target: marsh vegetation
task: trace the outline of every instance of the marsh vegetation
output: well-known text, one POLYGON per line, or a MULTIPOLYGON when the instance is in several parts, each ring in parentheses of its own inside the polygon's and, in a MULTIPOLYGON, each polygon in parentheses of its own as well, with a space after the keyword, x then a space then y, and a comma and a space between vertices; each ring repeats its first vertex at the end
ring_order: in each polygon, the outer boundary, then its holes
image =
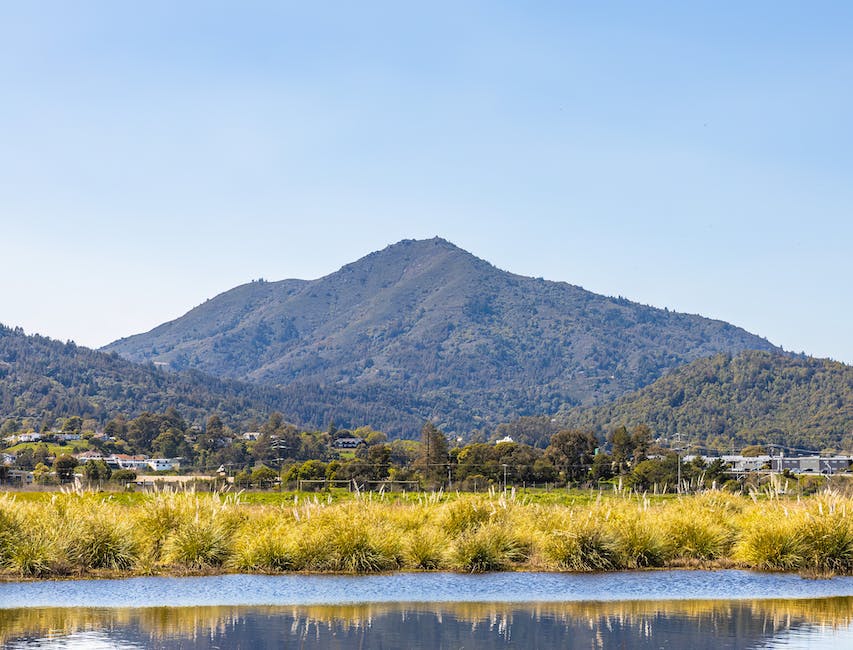
POLYGON ((596 493, 559 500, 496 492, 480 495, 442 493, 399 495, 362 494, 347 498, 302 494, 265 502, 249 502, 243 495, 197 494, 190 492, 160 492, 130 497, 79 491, 37 495, 6 495, 0 498, 0 566, 7 579, 71 576, 174 575, 233 572, 258 573, 300 572, 361 574, 399 570, 476 572, 521 570, 582 572, 677 567, 737 567, 767 571, 795 571, 814 575, 853 574, 853 499, 829 492, 802 499, 765 493, 746 496, 717 491, 678 497, 657 497, 632 493, 596 493))

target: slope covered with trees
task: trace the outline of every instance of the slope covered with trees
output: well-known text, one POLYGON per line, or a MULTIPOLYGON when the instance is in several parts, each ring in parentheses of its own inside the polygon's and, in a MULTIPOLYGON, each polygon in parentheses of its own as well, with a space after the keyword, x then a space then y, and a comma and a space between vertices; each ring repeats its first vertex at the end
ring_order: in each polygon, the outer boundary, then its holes
POLYGON ((829 360, 755 351, 749 351, 733 356, 722 354, 699 360, 676 370, 649 386, 621 398, 612 404, 596 408, 570 410, 559 415, 558 419, 563 425, 591 428, 603 435, 621 426, 648 425, 656 436, 672 438, 678 433, 687 441, 722 450, 756 444, 774 444, 811 450, 836 449, 853 450, 853 367, 829 360))
POLYGON ((498 269, 439 238, 423 241, 404 241, 369 255, 321 279, 249 283, 217 296, 184 315, 149 332, 117 341, 106 348, 136 362, 164 362, 175 370, 196 369, 217 376, 286 387, 298 394, 309 393, 326 412, 342 401, 357 405, 381 403, 370 396, 380 396, 391 420, 370 420, 386 431, 397 433, 401 413, 417 412, 420 418, 435 418, 446 431, 467 432, 523 416, 555 412, 567 406, 601 404, 654 381, 670 369, 722 351, 733 353, 746 349, 775 349, 769 342, 725 322, 640 305, 621 298, 604 297, 569 284, 519 276, 498 269))
POLYGON ((205 418, 208 414, 217 413, 229 420, 243 420, 264 415, 280 403, 281 397, 276 389, 213 378, 197 372, 173 373, 147 365, 134 364, 114 354, 106 354, 70 343, 64 343, 40 336, 27 336, 20 328, 14 329, 0 325, 0 418, 30 418, 50 425, 58 418, 72 416, 91 418, 103 422, 118 413, 133 415, 146 411, 162 411, 174 406, 192 420, 205 418))

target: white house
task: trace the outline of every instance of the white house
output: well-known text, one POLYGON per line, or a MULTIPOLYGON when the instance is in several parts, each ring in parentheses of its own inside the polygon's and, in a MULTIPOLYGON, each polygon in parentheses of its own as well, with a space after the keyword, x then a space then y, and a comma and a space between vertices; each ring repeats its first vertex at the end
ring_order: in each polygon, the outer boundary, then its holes
POLYGON ((155 471, 168 471, 180 468, 180 459, 176 458, 153 458, 148 460, 148 466, 155 471))

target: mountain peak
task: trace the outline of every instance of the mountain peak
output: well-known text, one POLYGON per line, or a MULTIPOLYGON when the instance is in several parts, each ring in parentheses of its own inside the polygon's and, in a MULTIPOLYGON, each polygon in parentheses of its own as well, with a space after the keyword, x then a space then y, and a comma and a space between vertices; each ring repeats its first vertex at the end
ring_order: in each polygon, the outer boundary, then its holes
MULTIPOLYGON (((405 239, 364 257, 321 279, 272 284, 261 291, 229 291, 161 328, 114 343, 107 348, 133 360, 163 362, 175 369, 192 368, 225 377, 312 390, 342 390, 350 403, 363 403, 367 396, 392 391, 398 396, 390 401, 417 409, 414 420, 438 414, 448 429, 480 427, 531 413, 552 413, 567 405, 601 403, 654 381, 671 368, 719 352, 735 353, 745 349, 773 349, 772 344, 731 325, 600 296, 568 284, 537 280, 502 271, 441 237, 422 240, 405 239)), ((386 412, 393 404, 382 402, 370 421, 381 427, 400 427, 386 412)), ((333 411, 338 422, 346 408, 333 399, 329 411, 310 416, 319 422, 333 411)))
POLYGON ((454 253, 463 255, 467 257, 475 257, 474 255, 449 241, 437 236, 429 239, 404 239, 396 243, 388 245, 387 247, 368 256, 375 255, 407 255, 421 257, 433 257, 441 254, 454 253))

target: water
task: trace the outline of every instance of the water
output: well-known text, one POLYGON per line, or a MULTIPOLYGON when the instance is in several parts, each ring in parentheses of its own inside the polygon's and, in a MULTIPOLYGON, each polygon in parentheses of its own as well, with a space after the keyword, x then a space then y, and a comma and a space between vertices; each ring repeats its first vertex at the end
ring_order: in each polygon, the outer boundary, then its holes
POLYGON ((199 578, 145 578, 121 580, 18 583, 0 584, 0 642, 4 648, 161 648, 166 649, 261 648, 484 648, 783 648, 853 648, 853 577, 811 581, 797 576, 728 571, 664 571, 589 575, 514 573, 474 576, 454 574, 398 574, 362 577, 301 576, 223 576, 199 578))

